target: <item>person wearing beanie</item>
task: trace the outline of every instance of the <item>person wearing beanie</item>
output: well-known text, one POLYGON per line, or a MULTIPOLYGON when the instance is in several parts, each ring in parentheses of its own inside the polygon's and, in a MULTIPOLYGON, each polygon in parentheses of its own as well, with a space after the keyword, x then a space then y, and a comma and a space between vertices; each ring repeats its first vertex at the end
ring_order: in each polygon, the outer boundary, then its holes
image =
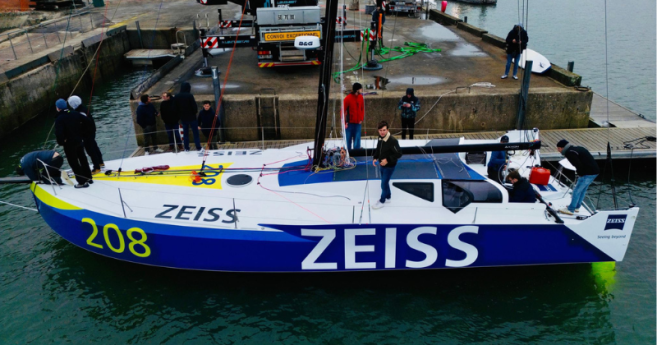
MULTIPOLYGON (((488 177, 492 180, 502 185, 502 181, 500 177, 502 170, 506 169, 507 159, 507 152, 503 150, 501 151, 493 151, 488 162, 487 169, 488 177)), ((505 135, 500 138, 500 143, 509 143, 509 137, 505 135)))
POLYGON ((566 139, 561 139, 557 144, 557 150, 575 167, 578 176, 576 184, 573 188, 572 199, 570 205, 566 208, 558 209, 562 214, 572 215, 578 212, 582 204, 587 191, 591 184, 600 173, 599 167, 590 153, 586 148, 572 145, 566 139))
POLYGON ((95 122, 91 114, 85 105, 83 105, 80 96, 74 95, 68 98, 68 103, 71 108, 82 115, 87 117, 89 125, 84 128, 82 133, 85 150, 91 159, 93 166, 92 175, 100 172, 100 168, 104 167, 104 163, 101 152, 95 139, 96 133, 96 127, 95 122))
POLYGON ((21 176, 25 175, 32 181, 48 184, 55 184, 62 185, 61 174, 60 168, 63 166, 63 158, 56 150, 41 150, 30 152, 22 157, 16 169, 17 174, 21 176))
POLYGON ((343 108, 341 112, 342 116, 342 121, 344 121, 346 131, 347 147, 349 151, 353 149, 360 149, 361 145, 361 128, 364 117, 364 100, 362 94, 362 85, 359 83, 353 83, 352 92, 345 97, 343 103, 343 108))
POLYGON ((406 130, 408 129, 410 139, 413 140, 415 120, 417 112, 420 108, 420 102, 418 98, 414 95, 414 89, 409 87, 406 91, 406 95, 402 97, 398 104, 398 107, 401 111, 402 136, 402 140, 406 138, 406 130))
POLYGON ((187 82, 183 82, 180 91, 175 97, 175 104, 183 126, 183 139, 185 151, 189 151, 190 147, 189 138, 189 128, 194 136, 194 141, 197 151, 201 151, 202 147, 201 146, 197 120, 198 108, 196 101, 191 91, 191 85, 187 82))
POLYGON ((164 92, 161 97, 162 101, 160 104, 160 110, 162 121, 164 122, 168 137, 170 151, 174 151, 176 145, 181 152, 183 147, 180 135, 179 126, 180 116, 177 110, 173 95, 169 92, 164 92))
POLYGON ((55 134, 57 143, 63 147, 68 162, 75 175, 76 181, 78 182, 75 188, 86 188, 93 182, 90 168, 85 154, 82 134, 83 128, 87 128, 91 125, 89 119, 78 112, 68 110, 68 105, 64 99, 60 99, 56 101, 56 109, 58 113, 55 122, 55 134))
POLYGON ((508 76, 512 60, 515 60, 513 72, 513 79, 517 80, 519 78, 517 76, 518 66, 522 52, 527 48, 528 37, 527 33, 522 26, 522 24, 516 24, 513 28, 508 34, 506 38, 506 45, 507 61, 504 75, 500 78, 505 80, 508 76))

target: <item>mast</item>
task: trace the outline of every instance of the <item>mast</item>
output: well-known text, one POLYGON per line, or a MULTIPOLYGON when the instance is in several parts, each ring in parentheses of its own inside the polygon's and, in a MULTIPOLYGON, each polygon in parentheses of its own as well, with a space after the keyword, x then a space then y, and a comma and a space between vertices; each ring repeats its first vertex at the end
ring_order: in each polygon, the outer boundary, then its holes
POLYGON ((313 166, 319 166, 322 160, 324 140, 326 135, 327 118, 330 90, 330 86, 333 57, 333 50, 335 38, 336 21, 338 4, 338 0, 327 0, 325 16, 325 23, 326 27, 323 46, 324 52, 324 56, 321 68, 318 92, 318 101, 313 158, 313 166))

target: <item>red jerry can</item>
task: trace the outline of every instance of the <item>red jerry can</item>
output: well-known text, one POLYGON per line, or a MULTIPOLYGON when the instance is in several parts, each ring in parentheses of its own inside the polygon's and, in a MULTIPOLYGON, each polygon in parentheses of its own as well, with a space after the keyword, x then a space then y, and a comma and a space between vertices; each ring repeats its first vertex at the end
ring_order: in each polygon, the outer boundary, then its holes
POLYGON ((540 185, 548 185, 550 176, 550 171, 551 170, 540 167, 534 167, 531 171, 529 179, 529 182, 533 184, 540 185))

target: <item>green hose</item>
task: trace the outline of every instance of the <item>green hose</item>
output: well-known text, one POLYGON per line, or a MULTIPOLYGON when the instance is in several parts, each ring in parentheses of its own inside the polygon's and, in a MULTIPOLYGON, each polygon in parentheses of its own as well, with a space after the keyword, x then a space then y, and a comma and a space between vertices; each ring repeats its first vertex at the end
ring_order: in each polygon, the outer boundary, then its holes
MULTIPOLYGON (((428 47, 426 43, 405 42, 403 47, 396 47, 390 48, 383 46, 383 41, 379 39, 379 48, 375 49, 375 54, 376 54, 382 57, 386 54, 390 54, 390 52, 397 52, 402 54, 385 59, 379 60, 380 63, 401 59, 420 53, 426 53, 441 52, 440 48, 433 49, 428 47)), ((350 72, 361 68, 364 64, 362 59, 363 53, 367 54, 370 44, 368 39, 371 29, 366 29, 363 35, 364 39, 361 43, 361 52, 358 61, 355 66, 347 70, 334 72, 333 77, 335 82, 339 84, 339 76, 343 73, 350 72)))

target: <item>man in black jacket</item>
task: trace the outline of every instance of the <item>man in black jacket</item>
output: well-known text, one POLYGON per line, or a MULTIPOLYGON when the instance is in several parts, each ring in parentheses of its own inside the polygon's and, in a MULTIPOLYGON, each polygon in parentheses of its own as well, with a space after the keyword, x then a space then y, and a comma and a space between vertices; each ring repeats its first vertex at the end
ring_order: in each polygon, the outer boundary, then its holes
POLYGON ((181 86, 180 94, 179 92, 175 98, 175 102, 183 127, 183 135, 184 147, 186 151, 189 151, 189 128, 191 128, 194 137, 196 148, 199 152, 201 148, 197 119, 198 107, 194 97, 191 93, 191 85, 185 81, 181 86))
POLYGON ((582 204, 588 188, 598 175, 600 173, 600 169, 589 151, 583 147, 573 146, 566 139, 561 139, 557 144, 557 149, 576 169, 578 177, 576 184, 573 189, 571 204, 566 208, 559 209, 559 212, 573 216, 573 212, 577 213, 582 204))
POLYGON ((95 122, 91 114, 85 105, 82 104, 82 99, 78 96, 74 95, 68 98, 68 103, 71 108, 88 118, 88 125, 83 130, 83 139, 85 150, 92 160, 93 168, 92 175, 100 172, 100 170, 104 165, 102 154, 95 139, 96 135, 96 127, 95 122))
POLYGON ((180 119, 175 102, 170 92, 166 92, 162 94, 162 100, 160 107, 160 113, 167 132, 169 144, 169 150, 173 151, 176 144, 181 151, 182 149, 182 144, 179 131, 179 121, 180 119))
POLYGON ((382 208, 387 201, 388 205, 391 201, 391 192, 389 184, 392 175, 399 159, 402 155, 400 147, 397 140, 392 136, 388 129, 388 123, 385 121, 381 121, 378 126, 378 132, 380 136, 377 145, 377 147, 373 155, 373 166, 376 166, 377 161, 379 161, 381 177, 381 185, 382 193, 380 198, 372 208, 376 209, 382 208))
POLYGON ((214 110, 211 106, 211 101, 203 101, 203 109, 199 112, 198 116, 199 128, 206 138, 209 140, 211 149, 216 149, 216 143, 214 142, 214 138, 217 132, 217 128, 220 126, 218 118, 215 120, 216 115, 214 110))
POLYGON ((58 113, 55 123, 55 132, 57 143, 63 147, 69 164, 73 172, 78 183, 74 188, 87 188, 93 181, 91 175, 91 171, 85 154, 82 135, 82 128, 89 125, 88 118, 75 111, 69 111, 65 99, 59 99, 56 103, 56 109, 58 113))
POLYGON ((519 172, 515 170, 510 172, 507 178, 513 185, 513 190, 509 194, 509 202, 518 203, 535 203, 537 199, 536 198, 536 194, 532 186, 526 178, 520 176, 519 172))
POLYGON ((518 79, 517 75, 518 65, 522 52, 527 48, 528 37, 527 33, 524 29, 521 24, 516 24, 513 28, 508 34, 506 40, 507 64, 506 62, 505 72, 501 79, 506 79, 508 75, 510 69, 511 61, 515 59, 513 74, 513 79, 518 79))
POLYGON ((140 97, 140 102, 136 110, 137 122, 142 128, 143 132, 145 152, 149 154, 149 146, 152 146, 152 150, 154 153, 157 149, 156 142, 156 119, 159 114, 151 102, 150 98, 146 93, 140 97))

